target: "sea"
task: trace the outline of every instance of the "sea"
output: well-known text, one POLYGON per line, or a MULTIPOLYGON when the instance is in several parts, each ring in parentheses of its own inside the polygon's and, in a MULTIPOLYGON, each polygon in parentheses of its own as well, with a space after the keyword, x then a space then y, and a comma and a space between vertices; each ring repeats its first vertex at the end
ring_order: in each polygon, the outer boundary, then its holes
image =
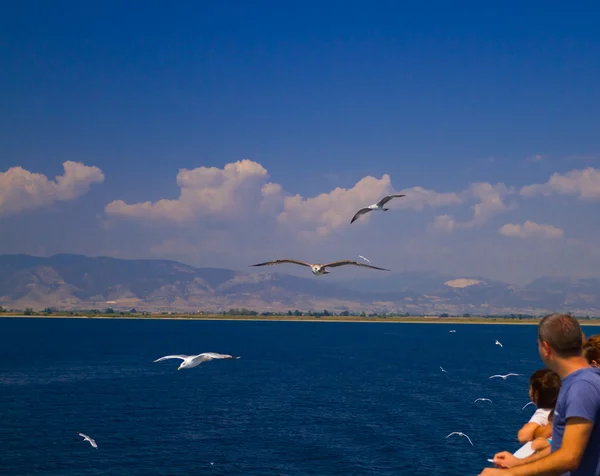
POLYGON ((478 475, 496 451, 518 449, 517 431, 536 409, 532 405, 521 409, 528 401, 528 376, 543 365, 537 353, 535 325, 428 324, 92 319, 0 318, 0 475, 213 475, 344 475, 478 475), (196 354, 209 351, 241 356, 239 360, 208 361, 195 368, 178 371, 179 360, 152 362, 167 354, 196 354), (520 373, 507 379, 490 379, 491 374, 520 373), (81 432, 95 439, 97 450, 77 434, 81 432), (457 430, 470 436, 473 446, 463 436, 446 436, 457 430), (493 400, 473 403, 479 396, 493 400))

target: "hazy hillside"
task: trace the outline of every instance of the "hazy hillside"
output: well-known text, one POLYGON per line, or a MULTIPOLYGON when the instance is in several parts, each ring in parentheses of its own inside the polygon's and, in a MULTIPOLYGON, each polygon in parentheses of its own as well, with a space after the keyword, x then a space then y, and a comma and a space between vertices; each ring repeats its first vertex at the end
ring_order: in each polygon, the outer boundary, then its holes
POLYGON ((600 279, 571 279, 543 278, 521 287, 477 277, 440 275, 428 272, 411 272, 395 274, 385 278, 377 277, 334 282, 308 275, 303 278, 272 272, 248 273, 216 268, 197 268, 177 262, 164 260, 124 260, 105 257, 91 257, 61 254, 46 258, 23 255, 0 255, 0 305, 7 308, 103 309, 107 308, 161 311, 215 311, 241 307, 257 310, 286 310, 379 311, 421 313, 487 314, 521 313, 537 314, 554 310, 568 310, 582 314, 600 315, 600 279))

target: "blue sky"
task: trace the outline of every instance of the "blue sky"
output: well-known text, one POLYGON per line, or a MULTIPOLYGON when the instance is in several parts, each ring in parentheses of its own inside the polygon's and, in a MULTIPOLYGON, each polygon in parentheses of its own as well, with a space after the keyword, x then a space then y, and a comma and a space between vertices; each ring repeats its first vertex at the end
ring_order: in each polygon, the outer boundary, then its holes
POLYGON ((591 1, 572 6, 557 2, 505 2, 492 6, 471 2, 304 2, 294 6, 280 2, 151 2, 139 3, 21 2, 5 9, 0 22, 0 174, 0 227, 11 231, 0 236, 0 253, 76 252, 127 257, 172 258, 198 265, 243 268, 254 261, 280 257, 323 260, 369 255, 398 269, 428 269, 522 282, 544 274, 596 275, 600 258, 595 246, 599 230, 600 175, 600 30, 600 6, 591 1), (225 166, 244 160, 233 179, 207 185, 206 178, 197 178, 185 200, 169 205, 169 212, 134 205, 179 197, 178 170, 225 166), (416 187, 431 191, 389 213, 349 227, 347 214, 385 192, 416 187), (25 174, 62 175, 64 161, 82 163, 56 187, 25 174), (295 204, 294 195, 307 199, 332 192, 338 186, 349 193, 295 204), (559 179, 529 195, 520 194, 522 187, 546 183, 554 173, 559 179), (386 173, 390 181, 358 184, 366 175, 381 181, 386 173), (267 200, 260 192, 266 183, 276 184, 267 200), (477 203, 486 203, 487 211, 474 221, 477 203), (230 201, 220 208, 210 204, 217 196, 230 201), (527 226, 525 221, 562 230, 527 226), (472 184, 490 183, 490 191, 472 184), (456 194, 434 200, 432 194, 456 194))

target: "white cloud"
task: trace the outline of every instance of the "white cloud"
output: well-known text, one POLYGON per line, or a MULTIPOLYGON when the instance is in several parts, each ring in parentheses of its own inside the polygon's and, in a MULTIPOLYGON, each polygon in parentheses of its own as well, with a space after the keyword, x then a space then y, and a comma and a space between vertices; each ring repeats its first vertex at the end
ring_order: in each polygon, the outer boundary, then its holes
POLYGON ((505 224, 497 231, 504 236, 521 238, 526 239, 532 238, 551 239, 561 239, 564 235, 564 230, 555 226, 544 224, 539 224, 528 220, 523 225, 515 224, 505 224))
POLYGON ((550 177, 549 181, 543 184, 535 184, 522 187, 520 194, 525 197, 541 196, 549 196, 554 193, 565 195, 575 195, 584 200, 600 199, 600 170, 590 167, 579 170, 573 170, 563 175, 555 173, 550 177))
MULTIPOLYGON (((351 188, 347 189, 338 187, 330 192, 321 194, 315 197, 307 198, 297 195, 284 198, 283 212, 278 216, 279 224, 300 228, 304 234, 315 232, 320 236, 327 236, 334 230, 349 225, 351 217, 361 208, 376 202, 384 196, 394 192, 389 175, 385 174, 379 179, 369 176, 363 178, 351 188)), ((427 206, 436 207, 461 203, 462 199, 456 193, 440 193, 420 187, 414 187, 409 189, 399 190, 407 196, 389 202, 389 208, 421 210, 427 206)), ((367 215, 362 217, 354 226, 367 223, 371 217, 367 215)))
POLYGON ((487 222, 495 215, 509 211, 515 208, 516 204, 509 204, 505 203, 505 198, 515 193, 515 189, 511 187, 507 187, 504 183, 498 183, 494 185, 484 182, 479 182, 470 185, 467 189, 459 194, 461 201, 470 202, 478 202, 471 206, 473 213, 472 219, 468 221, 456 221, 451 215, 443 215, 436 217, 432 225, 434 229, 448 232, 460 228, 471 228, 480 226, 487 222))
POLYGON ((104 175, 98 167, 85 165, 81 163, 70 161, 63 162, 64 174, 52 180, 42 174, 29 172, 21 167, 13 167, 0 174, 0 216, 7 216, 40 207, 46 206, 56 201, 72 200, 88 192, 92 184, 104 182, 104 175))
POLYGON ((183 224, 195 221, 198 217, 209 215, 233 218, 241 215, 251 206, 260 207, 261 191, 264 196, 272 196, 277 190, 277 184, 264 184, 268 176, 266 169, 259 163, 248 160, 243 160, 228 164, 222 169, 214 167, 199 167, 193 170, 181 169, 177 175, 177 183, 180 188, 180 196, 176 199, 162 199, 155 202, 148 201, 134 204, 127 204, 120 199, 107 204, 104 211, 108 216, 156 221, 165 221, 183 224))

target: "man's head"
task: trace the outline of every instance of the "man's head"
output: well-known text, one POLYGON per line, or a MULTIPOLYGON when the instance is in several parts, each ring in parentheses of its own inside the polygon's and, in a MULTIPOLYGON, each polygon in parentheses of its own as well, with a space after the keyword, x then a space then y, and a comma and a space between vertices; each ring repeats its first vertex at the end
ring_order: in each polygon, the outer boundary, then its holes
POLYGON ((545 364, 550 368, 554 370, 556 362, 574 357, 581 357, 582 351, 583 335, 579 323, 575 318, 568 314, 553 313, 545 316, 540 322, 538 326, 538 345, 540 356, 545 364))

